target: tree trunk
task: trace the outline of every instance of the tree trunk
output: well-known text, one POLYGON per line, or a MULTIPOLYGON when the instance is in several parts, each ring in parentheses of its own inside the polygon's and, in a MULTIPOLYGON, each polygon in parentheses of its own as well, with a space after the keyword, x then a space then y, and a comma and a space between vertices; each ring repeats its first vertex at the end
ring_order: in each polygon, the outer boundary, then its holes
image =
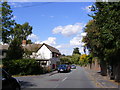
POLYGON ((101 74, 103 76, 107 76, 107 66, 106 61, 102 60, 100 62, 101 74))
POLYGON ((114 74, 115 80, 116 82, 120 82, 120 64, 117 64, 115 71, 115 76, 114 74))

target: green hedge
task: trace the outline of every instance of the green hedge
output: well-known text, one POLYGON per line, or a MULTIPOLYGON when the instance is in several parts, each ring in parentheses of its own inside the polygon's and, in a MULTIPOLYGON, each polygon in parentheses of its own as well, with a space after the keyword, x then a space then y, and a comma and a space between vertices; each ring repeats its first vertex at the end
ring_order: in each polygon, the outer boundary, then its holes
POLYGON ((33 59, 22 59, 18 60, 2 60, 3 66, 3 68, 11 74, 14 75, 34 75, 43 73, 43 68, 39 66, 39 64, 33 59))

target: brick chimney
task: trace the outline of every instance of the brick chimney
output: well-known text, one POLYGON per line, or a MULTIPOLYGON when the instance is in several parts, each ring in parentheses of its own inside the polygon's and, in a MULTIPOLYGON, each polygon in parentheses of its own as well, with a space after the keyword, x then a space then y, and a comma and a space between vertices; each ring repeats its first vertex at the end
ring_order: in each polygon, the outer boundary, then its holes
POLYGON ((26 46, 26 40, 22 40, 22 46, 26 46))

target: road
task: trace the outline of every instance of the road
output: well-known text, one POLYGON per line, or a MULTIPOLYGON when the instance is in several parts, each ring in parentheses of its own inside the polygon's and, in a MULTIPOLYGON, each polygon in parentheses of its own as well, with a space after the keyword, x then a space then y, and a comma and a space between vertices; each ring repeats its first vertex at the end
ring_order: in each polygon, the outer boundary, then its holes
POLYGON ((23 88, 97 88, 93 79, 88 76, 90 75, 86 74, 88 73, 84 71, 84 69, 78 66, 77 67, 77 68, 70 71, 72 72, 66 73, 58 73, 51 75, 48 74, 44 75, 30 76, 19 77, 15 77, 17 78, 21 81, 22 87, 23 88))

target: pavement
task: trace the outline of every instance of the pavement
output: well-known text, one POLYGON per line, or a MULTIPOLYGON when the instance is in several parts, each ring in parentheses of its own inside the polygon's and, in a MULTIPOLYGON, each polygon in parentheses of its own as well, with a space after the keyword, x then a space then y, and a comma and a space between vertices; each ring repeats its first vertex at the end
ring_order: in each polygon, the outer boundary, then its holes
POLYGON ((91 70, 86 68, 83 69, 89 74, 90 78, 93 78, 97 84, 98 87, 101 88, 118 88, 118 90, 120 90, 120 84, 116 82, 115 83, 112 79, 111 81, 107 76, 104 76, 100 75, 100 73, 96 71, 91 70))

